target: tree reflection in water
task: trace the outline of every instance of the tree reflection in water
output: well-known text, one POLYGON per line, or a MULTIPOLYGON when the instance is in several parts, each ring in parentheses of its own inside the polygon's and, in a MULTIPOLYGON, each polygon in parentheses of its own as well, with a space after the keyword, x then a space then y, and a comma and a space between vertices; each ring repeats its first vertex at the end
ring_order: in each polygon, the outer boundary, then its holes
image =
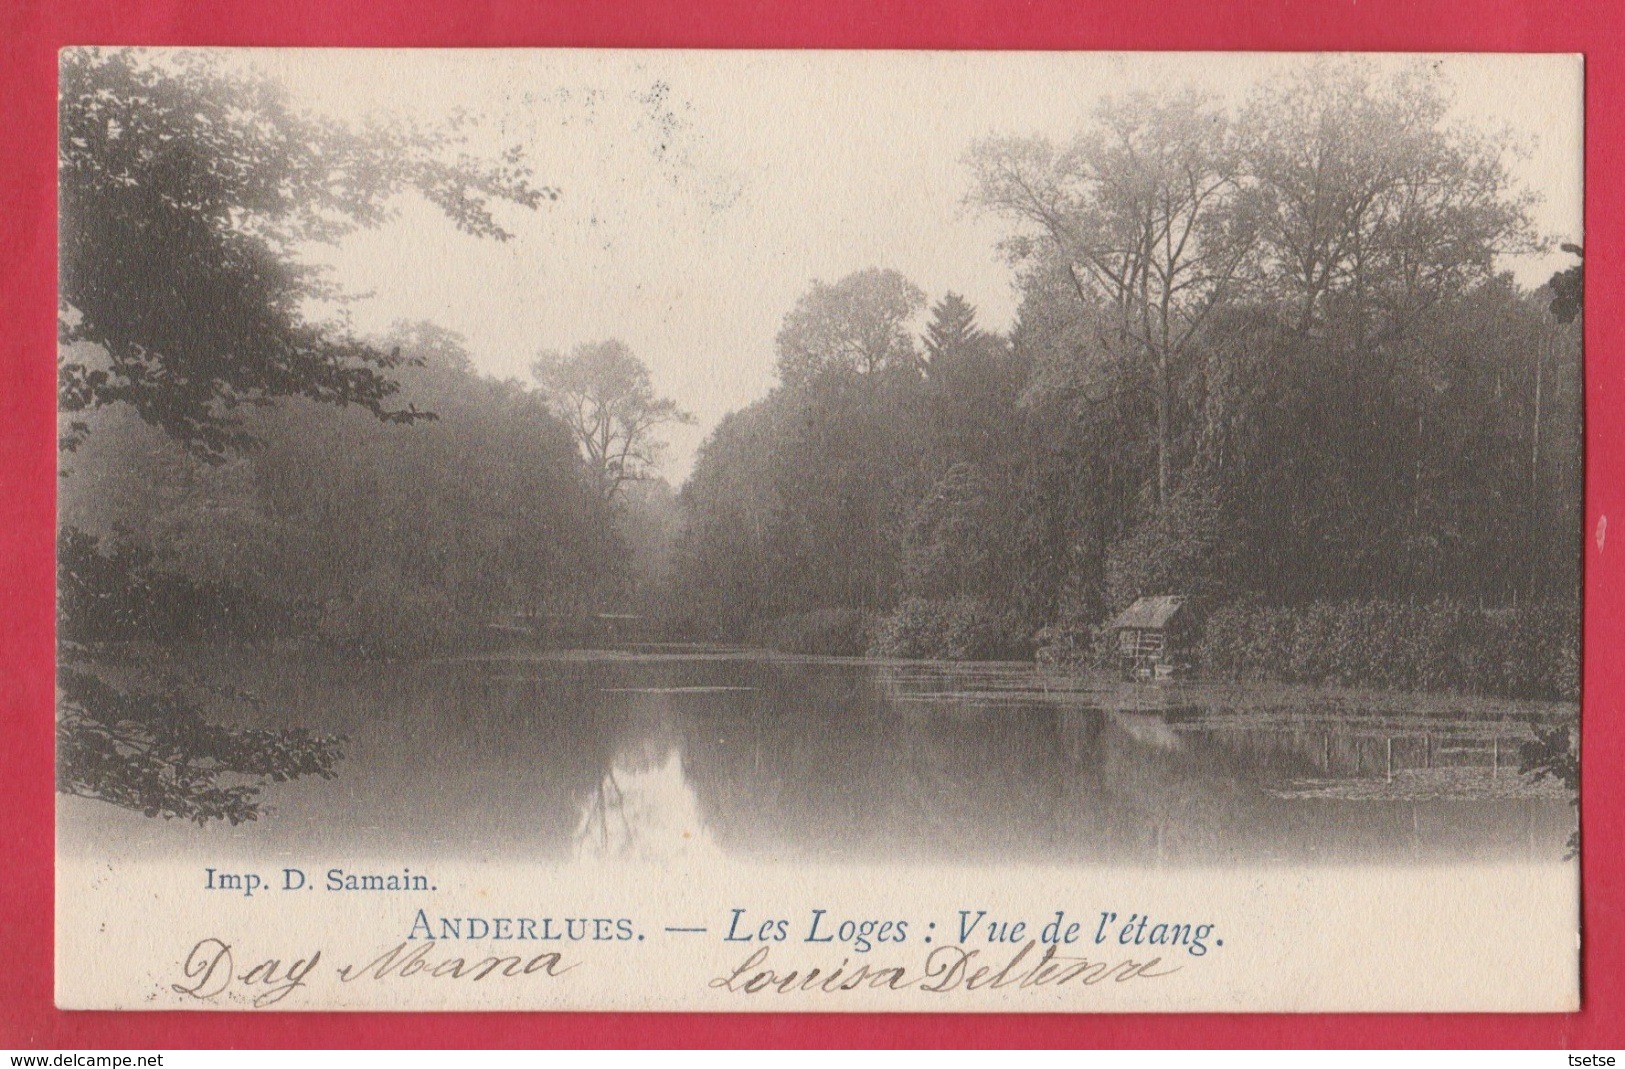
POLYGON ((1171 865, 1559 860, 1575 816, 1562 789, 1520 776, 1515 757, 1532 721, 1572 723, 1573 706, 1249 685, 1178 684, 1153 688, 1022 665, 951 665, 785 657, 731 650, 531 654, 422 664, 386 675, 334 665, 232 664, 233 678, 264 693, 267 710, 353 738, 353 752, 336 781, 286 786, 266 819, 243 829, 195 829, 91 805, 63 804, 62 839, 70 851, 303 857, 316 848, 362 856, 517 858, 591 862, 737 858, 763 862, 1171 865))
POLYGON ((581 861, 664 861, 720 856, 720 851, 702 817, 697 796, 686 779, 681 752, 673 746, 662 759, 651 759, 647 753, 621 754, 585 802, 574 838, 574 856, 581 861))

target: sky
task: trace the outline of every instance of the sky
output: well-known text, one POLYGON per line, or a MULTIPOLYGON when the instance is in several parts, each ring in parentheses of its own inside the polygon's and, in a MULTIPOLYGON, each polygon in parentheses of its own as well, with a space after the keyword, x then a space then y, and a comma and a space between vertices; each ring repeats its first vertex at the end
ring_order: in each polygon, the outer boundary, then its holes
MULTIPOLYGON (((1070 137, 1105 96, 1192 86, 1237 103, 1257 81, 1306 61, 1292 55, 1060 53, 266 50, 232 57, 283 82, 304 106, 340 116, 437 122, 461 108, 479 120, 469 146, 482 154, 521 144, 538 182, 558 188, 559 197, 535 212, 504 206, 499 219, 515 236, 507 243, 467 237, 422 201, 404 199, 396 220, 312 253, 349 292, 367 294, 349 307, 355 327, 372 333, 400 320, 429 320, 463 334, 477 366, 492 375, 524 377, 539 351, 619 337, 649 366, 655 387, 696 415, 694 426, 670 428, 663 472, 675 486, 687 476, 696 449, 722 416, 763 396, 773 386, 773 339, 784 316, 814 280, 832 281, 870 265, 898 269, 935 300, 951 289, 968 297, 989 329, 1007 328, 1017 305, 1010 270, 996 250, 1006 225, 963 206, 971 181, 962 160, 972 139, 992 133, 1070 137)), ((1373 58, 1378 65, 1433 62, 1455 90, 1460 121, 1509 131, 1522 151, 1511 165, 1517 184, 1541 196, 1533 215, 1541 233, 1564 241, 1580 239, 1581 103, 1579 59, 1565 56, 1439 56, 1373 58)), ((1553 252, 1504 264, 1527 285, 1537 285, 1571 258, 1553 252)))

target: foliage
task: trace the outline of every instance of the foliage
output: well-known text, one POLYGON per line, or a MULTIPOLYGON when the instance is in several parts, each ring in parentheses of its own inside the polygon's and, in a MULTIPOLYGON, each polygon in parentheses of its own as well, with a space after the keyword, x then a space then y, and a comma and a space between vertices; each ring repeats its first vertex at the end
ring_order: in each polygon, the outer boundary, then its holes
MULTIPOLYGON (((60 633, 66 642, 261 638, 289 631, 371 655, 421 652, 476 633, 507 612, 579 609, 618 563, 607 510, 588 488, 567 432, 529 390, 477 377, 455 336, 420 325, 374 341, 308 318, 307 308, 346 300, 302 252, 389 219, 404 192, 424 196, 464 232, 504 240, 498 204, 534 209, 557 193, 534 185, 519 149, 487 162, 465 152, 466 120, 430 131, 391 121, 353 127, 296 112, 281 89, 199 55, 72 49, 61 57, 59 369, 63 451, 77 451, 63 474, 60 633)), ((252 820, 262 783, 334 772, 340 742, 296 729, 235 729, 213 722, 185 687, 133 685, 107 668, 102 650, 64 646, 58 733, 59 789, 165 816, 252 820)))
MULTIPOLYGON (((462 152, 463 129, 418 130, 393 121, 354 129, 299 113, 269 80, 228 73, 211 59, 190 52, 152 60, 129 50, 71 49, 62 53, 59 133, 61 410, 69 415, 120 401, 200 455, 217 460, 252 443, 237 410, 289 395, 363 408, 385 421, 412 422, 424 413, 391 405, 398 355, 305 319, 306 301, 341 297, 322 273, 298 257, 301 244, 329 242, 389 218, 399 194, 410 189, 426 197, 467 233, 506 238, 493 210, 499 201, 534 208, 555 192, 534 185, 517 149, 489 164, 462 152)), ((83 421, 72 421, 62 441, 71 450, 84 435, 83 421)))
POLYGON ((950 365, 989 340, 989 336, 976 325, 977 310, 962 295, 950 291, 931 308, 931 320, 926 325, 922 338, 928 375, 936 376, 944 369, 944 365, 950 365))
POLYGON ((1016 270, 1021 304, 1006 336, 981 330, 970 302, 951 292, 932 305, 914 362, 904 323, 921 303, 903 280, 890 279, 895 301, 873 297, 885 272, 871 269, 804 295, 780 332, 780 389, 717 428, 682 495, 686 524, 675 569, 680 596, 715 634, 745 635, 764 620, 839 607, 886 615, 874 648, 899 656, 947 656, 981 642, 948 637, 963 620, 1012 621, 1010 635, 1039 634, 1050 655, 1093 659, 1102 622, 1141 594, 1180 593, 1222 610, 1207 641, 1214 671, 1355 684, 1563 697, 1576 688, 1581 483, 1580 350, 1557 305, 1496 273, 1497 257, 1536 248, 1528 195, 1512 186, 1507 139, 1457 119, 1445 83, 1421 63, 1382 77, 1361 61, 1325 60, 1261 87, 1234 106, 1179 91, 1107 101, 1071 140, 999 136, 972 145, 969 201, 1010 223, 1002 248, 1016 270))
POLYGON ((674 571, 674 551, 681 529, 682 518, 676 492, 664 478, 652 477, 627 485, 616 505, 614 521, 616 529, 625 545, 625 567, 617 570, 621 583, 616 600, 626 603, 630 610, 644 609, 657 612, 656 605, 669 597, 674 571))
POLYGON ((469 617, 444 588, 420 586, 404 580, 394 561, 388 561, 364 571, 340 596, 329 600, 314 629, 315 636, 335 650, 368 659, 413 658, 467 648, 483 639, 479 620, 469 617))
MULTIPOLYGON (((208 588, 239 592, 247 605, 300 607, 298 633, 354 654, 396 657, 441 650, 456 642, 478 641, 492 623, 512 612, 581 613, 616 583, 626 557, 609 508, 588 482, 567 432, 535 392, 476 373, 458 336, 423 323, 400 326, 380 342, 414 361, 401 372, 401 397, 440 414, 438 421, 407 426, 381 425, 364 412, 296 400, 255 413, 246 425, 261 443, 251 455, 212 467, 115 410, 99 413, 62 492, 63 523, 104 537, 117 533, 120 552, 144 554, 167 573, 188 576, 208 588), (209 508, 199 510, 187 489, 201 480, 209 508), (229 474, 229 496, 219 483, 229 474)), ((261 625, 195 596, 192 601, 169 599, 192 621, 172 633, 254 639, 261 625)))
POLYGON ((386 343, 411 355, 401 383, 404 397, 441 412, 436 423, 383 426, 365 413, 303 401, 257 412, 247 424, 262 445, 247 457, 212 466, 126 412, 101 410, 63 489, 59 566, 60 636, 87 648, 63 655, 79 662, 65 678, 59 723, 62 789, 152 813, 198 819, 252 820, 262 784, 310 774, 332 775, 341 752, 337 743, 295 728, 246 731, 218 724, 188 688, 169 682, 132 686, 98 644, 136 640, 157 642, 303 640, 362 657, 406 657, 479 642, 491 623, 513 610, 577 612, 614 573, 621 552, 606 507, 586 483, 567 432, 532 392, 477 375, 455 336, 419 324, 396 331, 386 343))
POLYGON ((1514 609, 1484 610, 1449 601, 1415 603, 1374 600, 1319 602, 1294 607, 1231 603, 1209 614, 1195 655, 1206 673, 1224 678, 1336 684, 1406 690, 1451 690, 1516 698, 1577 699, 1579 690, 1579 627, 1574 608, 1554 603, 1526 604, 1514 609))
POLYGON ((1521 761, 1520 774, 1533 776, 1537 781, 1551 777, 1569 791, 1578 791, 1580 786, 1579 760, 1573 731, 1566 725, 1542 726, 1536 723, 1533 739, 1523 745, 1520 752, 1521 761))
POLYGON ((1063 616, 1055 622, 1039 630, 1034 637, 1036 659, 1040 664, 1073 668, 1084 667, 1104 670, 1115 669, 1118 665, 1114 636, 1102 625, 1092 624, 1075 616, 1063 616))
POLYGON ((786 505, 780 498, 770 461, 779 449, 786 405, 781 394, 770 397, 724 417, 701 447, 693 471, 678 496, 682 530, 674 550, 674 624, 701 636, 743 639, 754 624, 792 612, 773 603, 782 564, 772 536, 786 505))
POLYGON ((1419 63, 1383 81, 1361 60, 1321 59, 1296 75, 1263 85, 1248 102, 1240 119, 1242 167, 1256 181, 1257 284, 1286 304, 1295 329, 1365 346, 1402 335, 1440 302, 1492 279, 1496 255, 1535 247, 1529 211, 1533 198, 1512 188, 1507 158, 1515 149, 1505 136, 1449 120, 1453 102, 1436 72, 1419 63))
POLYGON ((236 585, 195 578, 160 569, 151 550, 137 543, 120 542, 104 553, 100 538, 67 525, 60 530, 57 542, 59 629, 61 639, 76 643, 134 640, 192 640, 214 637, 264 637, 284 631, 298 616, 289 606, 272 603, 236 585))
POLYGON ((942 597, 983 590, 991 549, 982 542, 990 525, 990 494, 980 471, 973 465, 962 462, 951 467, 916 505, 902 540, 902 568, 907 591, 922 597, 942 597))
POLYGON ((618 339, 579 345, 569 355, 545 351, 531 368, 554 414, 570 428, 601 494, 608 501, 628 482, 649 478, 664 444, 653 436, 661 425, 693 423, 693 416, 681 410, 673 399, 656 397, 647 367, 618 339))
POLYGON ((870 656, 894 658, 920 658, 950 660, 1016 659, 1032 655, 1030 634, 1020 620, 985 597, 964 594, 938 599, 907 597, 880 624, 869 650, 870 656))
POLYGON ((804 381, 782 385, 767 398, 725 419, 703 447, 681 498, 685 527, 673 562, 678 603, 694 616, 699 632, 743 640, 766 621, 829 609, 883 612, 907 596, 944 597, 963 592, 1007 598, 1009 591, 1023 590, 1020 559, 1005 551, 1006 540, 1018 536, 1022 515, 1009 498, 1020 486, 1011 480, 1024 455, 1017 399, 1021 375, 1006 343, 974 327, 975 311, 960 299, 941 302, 926 328, 927 363, 863 372, 840 364, 804 381))
POLYGON ((314 734, 302 728, 268 729, 228 727, 207 719, 193 688, 175 684, 121 688, 82 668, 65 665, 58 672, 57 791, 108 802, 154 817, 181 818, 201 824, 220 819, 234 825, 257 818, 263 785, 309 776, 333 778, 346 738, 314 734))
MULTIPOLYGON (((59 548, 60 634, 73 642, 303 639, 360 657, 406 657, 480 641, 491 623, 513 610, 575 612, 613 574, 620 551, 605 507, 586 484, 567 432, 530 391, 476 375, 455 336, 419 325, 398 330, 387 342, 409 353, 415 364, 403 371, 403 395, 442 414, 436 423, 386 427, 360 411, 298 401, 256 413, 248 425, 262 445, 250 456, 214 467, 116 409, 94 413, 95 430, 78 453, 62 494, 63 531, 59 548), (192 519, 199 484, 211 507, 192 519)), ((207 776, 261 770, 270 778, 299 774, 316 744, 296 729, 242 736, 239 743, 261 763, 218 765, 221 740, 236 737, 198 712, 157 745, 134 733, 131 709, 150 711, 144 730, 159 731, 161 718, 196 708, 170 686, 128 688, 116 673, 63 706, 61 752, 81 764, 64 767, 64 783, 80 794, 199 819, 245 819, 255 811, 257 787, 215 783, 207 776), (166 781, 165 762, 186 765, 166 781)), ((103 657, 92 650, 80 674, 98 674, 103 657)))
POLYGON ((161 642, 249 634, 260 637, 286 629, 295 615, 237 588, 164 572, 144 547, 122 543, 105 553, 98 538, 68 526, 59 534, 57 788, 60 792, 104 801, 156 817, 237 823, 258 818, 262 787, 309 775, 332 778, 346 740, 301 730, 232 728, 207 718, 204 702, 253 703, 251 695, 169 678, 129 684, 117 670, 109 675, 98 651, 111 642, 161 642))
POLYGON ((832 656, 863 656, 869 648, 871 635, 876 628, 876 620, 871 614, 852 609, 832 608, 792 614, 767 623, 761 631, 761 641, 767 648, 791 653, 832 656))
POLYGON ((1077 299, 1096 315, 1093 342, 1115 362, 1144 362, 1151 368, 1156 450, 1155 503, 1160 506, 1172 488, 1172 408, 1175 377, 1210 313, 1236 289, 1251 245, 1253 227, 1233 131, 1213 100, 1188 92, 1159 98, 1144 94, 1106 101, 1096 112, 1094 124, 1061 150, 1040 138, 989 138, 975 144, 969 156, 976 183, 973 199, 980 207, 1013 219, 1024 229, 1005 247, 1016 262, 1037 262, 1064 273, 1077 299))
POLYGON ((831 372, 866 376, 888 371, 908 374, 914 370, 918 357, 906 323, 925 305, 924 293, 894 270, 871 268, 853 273, 830 285, 817 280, 785 318, 776 340, 779 380, 792 390, 831 372))
POLYGON ((1006 340, 976 327, 974 308, 951 292, 934 308, 923 337, 927 354, 925 399, 928 419, 928 444, 943 469, 958 463, 974 463, 985 472, 995 472, 1007 463, 1017 448, 1022 428, 1017 403, 1024 372, 1006 340))
MULTIPOLYGON (((1578 732, 1565 724, 1547 726, 1536 722, 1531 725, 1534 737, 1520 746, 1520 774, 1531 777, 1535 783, 1548 778, 1555 780, 1569 792, 1571 805, 1579 807, 1580 773, 1578 743, 1578 732)), ((1579 856, 1580 831, 1577 827, 1567 839, 1567 861, 1579 856)))
POLYGON ((1581 246, 1565 243, 1561 248, 1582 261, 1553 274, 1547 285, 1553 294, 1548 309, 1557 321, 1564 324, 1572 323, 1580 316, 1583 306, 1584 281, 1583 268, 1583 250, 1581 246))
POLYGON ((1234 570, 1229 559, 1235 539, 1225 528, 1223 507, 1214 491, 1194 481, 1174 492, 1162 507, 1152 510, 1133 530, 1111 545, 1106 554, 1103 595, 1108 612, 1123 611, 1139 597, 1166 594, 1181 594, 1191 603, 1209 603, 1223 594, 1234 570))
POLYGON ((686 527, 677 549, 678 600, 690 604, 704 632, 739 640, 758 622, 825 607, 871 611, 889 604, 899 577, 898 535, 918 491, 917 453, 924 383, 915 369, 864 375, 831 372, 793 387, 783 387, 721 423, 702 449, 682 498, 686 527))
POLYGON ((1015 222, 1007 248, 1020 270, 1023 299, 1011 346, 1030 374, 1022 392, 1035 497, 1025 508, 1047 549, 1027 566, 1096 620, 1124 595, 1108 593, 1108 556, 1129 539, 1156 531, 1164 499, 1197 480, 1223 503, 1226 585, 1281 601, 1369 597, 1572 598, 1578 587, 1580 448, 1579 350, 1538 301, 1492 271, 1496 255, 1529 247, 1527 199, 1510 186, 1499 141, 1447 120, 1444 89, 1423 73, 1379 83, 1357 64, 1325 63, 1303 78, 1264 86, 1245 107, 1244 137, 1215 129, 1215 140, 1233 137, 1238 183, 1223 211, 1237 218, 1214 232, 1227 242, 1251 236, 1233 282, 1179 322, 1196 326, 1172 354, 1165 381, 1154 351, 1122 345, 1116 322, 1123 309, 1100 286, 1079 288, 1075 264, 1046 213, 1011 202, 1023 184, 1069 211, 1097 195, 1106 172, 1040 143, 983 142, 977 197, 1015 222), (1314 217, 1330 228, 1317 245, 1314 217))

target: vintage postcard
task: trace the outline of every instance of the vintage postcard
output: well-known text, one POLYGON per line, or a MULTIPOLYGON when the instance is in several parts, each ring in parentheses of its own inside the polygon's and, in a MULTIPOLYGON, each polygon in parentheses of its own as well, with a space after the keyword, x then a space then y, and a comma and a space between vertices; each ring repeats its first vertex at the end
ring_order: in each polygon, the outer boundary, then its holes
POLYGON ((71 1009, 891 1011, 1569 1011, 1579 1006, 1579 692, 1582 513, 1582 63, 1578 56, 417 50, 83 49, 60 53, 57 1004, 71 1009))

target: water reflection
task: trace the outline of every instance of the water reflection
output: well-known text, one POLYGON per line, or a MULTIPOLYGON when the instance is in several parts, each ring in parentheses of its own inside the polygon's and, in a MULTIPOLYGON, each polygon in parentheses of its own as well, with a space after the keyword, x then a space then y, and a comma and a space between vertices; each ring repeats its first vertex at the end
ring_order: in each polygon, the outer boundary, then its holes
POLYGON ((387 675, 330 665, 233 665, 233 671, 284 721, 350 733, 351 752, 337 780, 276 787, 267 819, 238 829, 196 829, 71 799, 63 805, 63 847, 171 852, 188 848, 307 859, 313 849, 363 856, 412 856, 604 862, 729 856, 762 860, 1169 865, 1367 861, 1556 860, 1574 820, 1565 798, 1516 775, 1516 752, 1531 719, 1573 716, 1572 706, 1332 693, 1279 687, 1133 686, 1009 665, 881 664, 706 651, 535 655, 419 665, 387 675))
POLYGON ((1178 691, 1044 678, 1027 669, 783 663, 760 667, 753 698, 707 709, 685 736, 695 789, 724 851, 751 856, 806 859, 1110 862, 1139 864, 1558 857, 1573 814, 1553 792, 1523 782, 1504 759, 1526 735, 1528 708, 1472 703, 1405 710, 1404 699, 1350 699, 1303 691, 1251 696, 1234 688, 1178 691))
POLYGON ((681 753, 672 748, 661 761, 640 763, 618 758, 613 768, 606 774, 584 804, 574 840, 575 858, 581 861, 675 861, 716 856, 720 853, 700 814, 697 796, 685 777, 681 753))
POLYGON ((719 856, 717 845, 701 814, 699 799, 686 775, 681 740, 692 727, 685 723, 682 709, 674 701, 675 697, 726 692, 718 688, 690 687, 620 687, 602 689, 622 704, 625 722, 620 734, 624 739, 602 778, 581 803, 581 813, 572 844, 574 859, 584 862, 628 861, 661 862, 702 860, 719 856))

